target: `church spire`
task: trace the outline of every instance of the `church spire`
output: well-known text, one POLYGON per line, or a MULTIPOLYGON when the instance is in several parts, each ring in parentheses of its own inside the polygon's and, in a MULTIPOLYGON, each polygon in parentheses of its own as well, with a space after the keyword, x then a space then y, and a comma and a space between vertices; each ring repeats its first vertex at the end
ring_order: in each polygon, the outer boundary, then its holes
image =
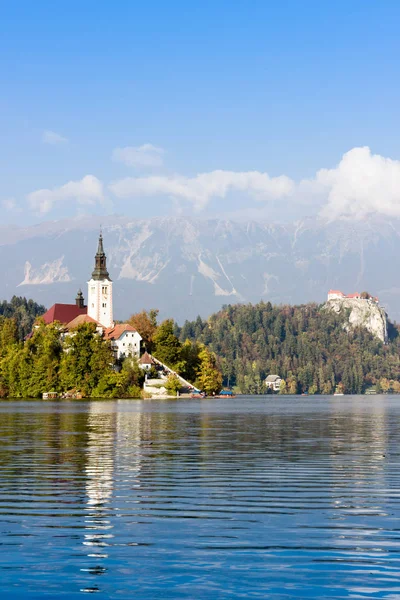
POLYGON ((97 255, 105 255, 104 251, 103 244, 102 230, 100 228, 100 232, 98 244, 97 255))
POLYGON ((92 273, 92 280, 110 280, 109 274, 107 270, 106 263, 106 255, 104 251, 103 244, 103 238, 101 230, 100 233, 98 243, 98 247, 97 252, 95 256, 95 267, 92 273))

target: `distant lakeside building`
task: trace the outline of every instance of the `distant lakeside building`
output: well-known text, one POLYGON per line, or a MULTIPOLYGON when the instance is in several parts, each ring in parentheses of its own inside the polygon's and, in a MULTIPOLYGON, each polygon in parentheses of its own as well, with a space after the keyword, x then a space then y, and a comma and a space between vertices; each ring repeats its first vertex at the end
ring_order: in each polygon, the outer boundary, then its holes
POLYGON ((280 390, 280 387, 282 380, 280 376, 273 374, 269 374, 265 380, 265 384, 267 388, 272 390, 276 392, 280 390))
POLYGON ((139 356, 142 337, 129 323, 114 324, 113 315, 113 284, 107 269, 107 260, 103 245, 103 237, 101 232, 99 237, 94 269, 88 284, 88 305, 85 305, 84 297, 82 292, 79 288, 74 304, 55 303, 42 317, 46 324, 60 322, 64 328, 64 335, 69 335, 72 330, 84 323, 94 323, 98 334, 110 341, 116 359, 131 356, 139 356))

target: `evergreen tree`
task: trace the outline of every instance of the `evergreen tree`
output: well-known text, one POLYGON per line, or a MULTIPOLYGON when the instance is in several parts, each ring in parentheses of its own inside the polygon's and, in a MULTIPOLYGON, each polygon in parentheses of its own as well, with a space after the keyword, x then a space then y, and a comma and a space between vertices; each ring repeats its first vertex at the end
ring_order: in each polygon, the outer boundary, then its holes
POLYGON ((154 335, 153 340, 154 346, 153 355, 160 361, 179 373, 185 369, 185 363, 183 359, 182 349, 182 345, 174 333, 174 322, 171 318, 161 323, 154 335))

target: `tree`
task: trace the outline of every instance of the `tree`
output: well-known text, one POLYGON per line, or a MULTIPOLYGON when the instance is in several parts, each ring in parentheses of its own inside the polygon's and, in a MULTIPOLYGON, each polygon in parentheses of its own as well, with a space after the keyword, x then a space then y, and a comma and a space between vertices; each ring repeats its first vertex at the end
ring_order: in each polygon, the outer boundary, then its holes
POLYGON ((153 355, 160 361, 176 371, 180 372, 184 370, 185 364, 182 354, 182 345, 174 333, 174 323, 172 319, 169 319, 162 322, 157 329, 153 337, 153 342, 154 346, 153 355))
POLYGON ((282 378, 280 385, 279 394, 282 395, 287 393, 287 388, 286 381, 283 379, 282 378))
POLYGON ((381 378, 379 384, 380 382, 380 387, 383 393, 388 393, 391 387, 390 381, 386 378, 381 378))
POLYGON ((0 316, 0 356, 5 354, 10 347, 18 342, 18 331, 17 322, 15 318, 7 318, 0 316))
POLYGON ((113 365, 114 361, 111 347, 108 341, 103 340, 96 332, 96 325, 93 323, 85 323, 78 326, 65 340, 65 351, 62 356, 60 368, 60 377, 61 385, 63 390, 76 389, 82 392, 87 396, 90 396, 101 380, 109 374, 113 369, 113 365))
POLYGON ((46 325, 42 322, 39 327, 35 330, 32 337, 25 343, 23 361, 27 365, 31 365, 31 370, 25 378, 20 378, 26 380, 26 390, 24 394, 28 393, 35 397, 40 397, 44 391, 60 391, 59 372, 60 359, 63 353, 60 338, 60 330, 57 324, 46 325))
POLYGON ((199 353, 201 349, 200 345, 196 342, 193 342, 187 339, 183 344, 181 348, 181 358, 185 365, 182 375, 185 379, 193 383, 196 379, 198 370, 200 365, 199 353))
POLYGON ((215 355, 212 353, 204 346, 199 353, 200 365, 198 372, 198 380, 197 378, 198 387, 208 395, 216 394, 220 392, 222 385, 222 373, 217 369, 215 355))
POLYGON ((400 393, 400 382, 398 381, 393 381, 392 388, 394 393, 400 393))
POLYGON ((166 383, 164 384, 167 391, 170 395, 172 395, 176 396, 182 387, 182 383, 181 382, 177 376, 173 374, 170 374, 167 379, 166 383))
POLYGON ((143 310, 140 312, 132 315, 128 321, 130 325, 134 327, 142 337, 144 346, 148 352, 152 351, 153 342, 153 338, 155 333, 157 329, 157 322, 158 310, 154 309, 150 309, 150 311, 143 310))

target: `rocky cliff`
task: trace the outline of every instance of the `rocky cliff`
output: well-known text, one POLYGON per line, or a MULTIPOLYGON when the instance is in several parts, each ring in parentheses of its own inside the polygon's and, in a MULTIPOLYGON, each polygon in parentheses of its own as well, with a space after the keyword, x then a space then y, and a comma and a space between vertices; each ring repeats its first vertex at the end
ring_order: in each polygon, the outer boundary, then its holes
POLYGON ((385 343, 388 341, 388 328, 387 315, 384 309, 372 300, 362 299, 334 299, 328 301, 325 305, 325 309, 333 311, 339 314, 344 314, 349 312, 348 319, 348 325, 345 326, 346 330, 359 326, 363 327, 378 338, 385 343))

